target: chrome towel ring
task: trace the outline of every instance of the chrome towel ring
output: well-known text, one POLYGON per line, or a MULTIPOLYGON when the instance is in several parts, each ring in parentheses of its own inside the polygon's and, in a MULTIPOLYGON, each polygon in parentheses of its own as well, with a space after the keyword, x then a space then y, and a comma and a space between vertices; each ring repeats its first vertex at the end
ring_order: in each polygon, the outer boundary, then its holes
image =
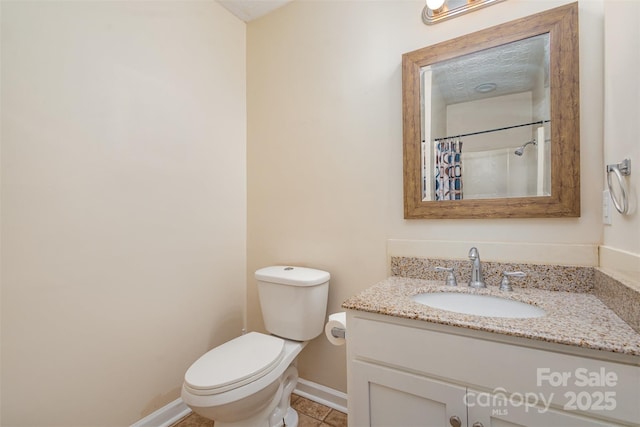
POLYGON ((606 166, 608 188, 614 205, 618 212, 624 215, 629 212, 628 189, 623 176, 628 176, 631 172, 631 160, 628 158, 617 164, 610 164, 606 166), (618 181, 620 197, 621 200, 618 200, 612 187, 612 182, 611 177, 612 173, 615 175, 618 181))

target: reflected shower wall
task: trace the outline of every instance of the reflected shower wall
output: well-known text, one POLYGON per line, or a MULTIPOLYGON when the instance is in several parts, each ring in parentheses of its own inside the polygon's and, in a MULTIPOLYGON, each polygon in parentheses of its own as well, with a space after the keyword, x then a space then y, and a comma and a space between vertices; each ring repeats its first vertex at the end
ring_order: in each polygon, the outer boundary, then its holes
MULTIPOLYGON (((438 128, 440 134, 453 135, 463 135, 464 149, 462 153, 462 167, 463 199, 484 199, 493 198, 546 196, 550 195, 550 151, 548 137, 550 133, 550 123, 544 119, 544 113, 548 111, 548 106, 540 103, 540 96, 533 91, 513 94, 449 105, 443 108, 426 109, 430 114, 433 129, 438 128), (512 125, 530 123, 543 120, 543 125, 539 124, 517 127, 512 125), (487 131, 474 134, 479 129, 498 129, 498 131, 487 131)), ((425 143, 423 154, 425 200, 436 200, 433 193, 434 143, 425 143)))

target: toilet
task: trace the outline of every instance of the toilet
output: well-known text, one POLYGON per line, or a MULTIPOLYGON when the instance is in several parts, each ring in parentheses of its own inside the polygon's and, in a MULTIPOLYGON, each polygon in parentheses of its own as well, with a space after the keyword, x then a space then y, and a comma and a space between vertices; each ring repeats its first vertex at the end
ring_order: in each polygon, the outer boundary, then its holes
POLYGON ((296 358, 309 341, 323 333, 326 312, 330 274, 324 271, 302 267, 273 266, 260 269, 255 273, 265 328, 270 334, 250 332, 214 348, 196 360, 186 372, 181 395, 183 401, 196 413, 215 422, 215 427, 295 427, 298 423, 298 415, 290 406, 290 395, 297 385, 298 375, 295 364, 296 358))

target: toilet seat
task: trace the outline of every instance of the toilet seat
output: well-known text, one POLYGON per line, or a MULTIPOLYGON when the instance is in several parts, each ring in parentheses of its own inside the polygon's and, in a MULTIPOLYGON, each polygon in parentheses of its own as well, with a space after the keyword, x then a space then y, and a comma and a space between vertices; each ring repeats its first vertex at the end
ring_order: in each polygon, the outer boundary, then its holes
POLYGON ((186 372, 184 386, 192 395, 207 396, 222 393, 242 386, 252 382, 266 375, 279 365, 285 354, 285 340, 280 338, 255 332, 250 332, 223 344, 211 350, 199 358, 186 372))

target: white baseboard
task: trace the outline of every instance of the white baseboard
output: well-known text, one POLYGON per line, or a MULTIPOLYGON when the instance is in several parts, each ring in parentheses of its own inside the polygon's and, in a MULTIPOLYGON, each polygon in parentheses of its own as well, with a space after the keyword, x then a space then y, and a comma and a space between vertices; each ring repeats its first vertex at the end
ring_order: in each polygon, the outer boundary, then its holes
POLYGON ((178 398, 147 416, 133 424, 129 427, 169 427, 192 412, 190 408, 183 402, 181 398, 178 398))
POLYGON ((316 383, 299 378, 298 383, 294 393, 298 395, 344 413, 347 413, 347 395, 344 393, 316 383))

